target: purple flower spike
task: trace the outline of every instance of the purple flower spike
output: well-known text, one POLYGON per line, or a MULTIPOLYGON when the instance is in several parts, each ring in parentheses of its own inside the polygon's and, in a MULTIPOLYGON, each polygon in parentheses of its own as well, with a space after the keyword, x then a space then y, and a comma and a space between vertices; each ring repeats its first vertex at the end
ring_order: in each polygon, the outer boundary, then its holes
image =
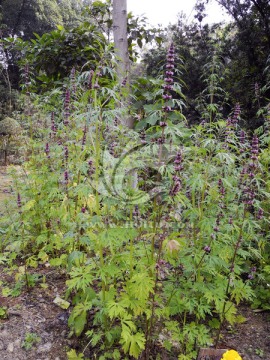
POLYGON ((68 161, 69 153, 68 148, 66 145, 64 148, 64 157, 66 161, 68 161))
POLYGON ((20 193, 18 193, 17 196, 17 204, 18 208, 22 208, 20 207, 22 206, 20 193))
POLYGON ((264 214, 263 209, 260 208, 258 211, 257 215, 257 219, 261 220, 262 218, 263 220, 263 216, 264 214))
POLYGON ((50 158, 49 152, 50 153, 49 145, 50 144, 46 143, 45 148, 45 152, 47 156, 47 158, 50 158))
POLYGON ((86 135, 87 129, 85 125, 83 132, 82 143, 82 147, 84 147, 86 143, 86 135))
POLYGON ((183 161, 181 152, 178 152, 174 161, 174 171, 177 172, 181 171, 183 169, 182 162, 183 161))
POLYGON ((180 191, 182 186, 180 178, 176 175, 173 176, 173 181, 174 181, 173 185, 170 191, 170 196, 174 196, 180 191))
POLYGON ((53 111, 51 114, 51 130, 53 133, 54 134, 56 133, 57 129, 55 123, 54 115, 55 116, 54 112, 53 111))
POLYGON ((69 124, 70 110, 70 93, 69 89, 67 89, 65 94, 64 111, 64 125, 68 125, 69 124))
POLYGON ((74 66, 71 70, 70 78, 71 78, 72 85, 72 89, 75 94, 77 89, 76 86, 76 70, 74 66))
POLYGON ((95 172, 95 166, 93 166, 93 162, 94 161, 90 160, 88 162, 88 172, 87 172, 89 176, 92 176, 95 172))
POLYGON ((134 217, 138 217, 139 215, 139 210, 138 205, 135 205, 135 207, 133 211, 133 215, 134 217))
POLYGON ((240 115, 241 111, 241 108, 239 103, 236 103, 234 110, 234 112, 232 118, 232 125, 235 126, 237 125, 240 115))
POLYGON ((124 87, 126 86, 127 82, 127 77, 125 77, 122 81, 121 86, 124 87))
MULTIPOLYGON (((164 91, 163 98, 166 102, 167 101, 172 99, 172 95, 170 93, 173 89, 173 82, 174 82, 173 78, 174 72, 173 73, 174 65, 174 46, 175 45, 171 44, 168 51, 167 55, 167 59, 165 75, 166 75, 164 79, 165 84, 163 85, 164 91)), ((164 108, 163 106, 163 111, 168 112, 172 111, 171 107, 167 104, 165 104, 164 108)))

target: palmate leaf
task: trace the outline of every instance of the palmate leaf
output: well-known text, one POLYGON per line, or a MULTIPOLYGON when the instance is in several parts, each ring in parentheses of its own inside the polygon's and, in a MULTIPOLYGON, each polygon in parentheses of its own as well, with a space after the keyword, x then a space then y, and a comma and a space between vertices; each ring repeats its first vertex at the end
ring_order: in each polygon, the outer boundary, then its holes
POLYGON ((74 332, 76 336, 80 336, 82 332, 83 331, 87 321, 87 311, 91 309, 93 303, 89 302, 84 302, 86 303, 80 303, 75 306, 69 318, 68 323, 68 324, 74 332))
POLYGON ((83 353, 81 353, 77 355, 76 351, 73 349, 67 352, 67 359, 70 360, 83 360, 84 358, 84 357, 83 353))
POLYGON ((137 360, 142 351, 145 347, 145 342, 146 340, 143 334, 139 332, 132 334, 128 328, 123 328, 121 335, 121 339, 120 342, 122 345, 124 352, 126 353, 128 352, 130 356, 134 356, 137 360))
POLYGON ((235 300, 237 305, 243 300, 247 300, 251 301, 254 296, 254 293, 250 286, 249 286, 242 281, 240 280, 235 279, 234 282, 234 287, 231 292, 231 298, 235 300))
POLYGON ((133 276, 128 283, 128 289, 130 293, 134 295, 134 297, 138 299, 145 300, 148 298, 149 294, 154 292, 154 279, 150 277, 147 273, 138 273, 133 276))
POLYGON ((129 294, 125 294, 122 298, 120 302, 120 303, 123 307, 123 308, 132 310, 135 316, 141 315, 142 314, 146 311, 145 307, 145 303, 143 300, 143 302, 135 298, 129 294))
POLYGON ((127 316, 127 314, 126 310, 123 306, 123 305, 112 300, 113 301, 108 301, 108 305, 107 303, 108 309, 108 313, 110 318, 112 319, 118 317, 122 318, 127 316))
POLYGON ((81 290, 85 291, 88 286, 91 285, 94 278, 92 272, 93 268, 92 264, 87 266, 83 266, 74 268, 73 269, 70 273, 70 275, 71 279, 66 282, 70 290, 71 289, 81 290))

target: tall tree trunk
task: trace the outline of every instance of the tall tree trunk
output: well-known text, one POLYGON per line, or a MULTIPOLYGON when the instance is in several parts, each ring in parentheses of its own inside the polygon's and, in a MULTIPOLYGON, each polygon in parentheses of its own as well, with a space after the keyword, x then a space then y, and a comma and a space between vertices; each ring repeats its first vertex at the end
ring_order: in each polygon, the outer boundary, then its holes
MULTIPOLYGON (((115 53, 117 57, 117 75, 119 84, 122 90, 122 105, 128 108, 129 100, 129 93, 130 71, 130 65, 128 49, 127 26, 127 0, 113 0, 113 33, 114 39, 115 53)), ((123 119, 121 119, 121 122, 130 129, 134 129, 134 122, 127 112, 123 119)), ((137 173, 134 169, 131 174, 131 185, 133 189, 137 189, 137 173)))
POLYGON ((19 27, 24 10, 25 12, 25 8, 27 1, 28 0, 22 0, 21 4, 17 17, 16 21, 11 32, 13 37, 15 34, 16 36, 17 28, 19 27))
MULTIPOLYGON (((113 0, 113 34, 114 38, 115 52, 117 59, 117 75, 120 86, 124 87, 126 91, 122 91, 124 105, 128 105, 128 97, 129 79, 130 65, 128 49, 127 30, 127 0, 113 0)), ((133 122, 131 118, 127 118, 123 123, 130 128, 133 128, 133 122)))
POLYGON ((113 0, 113 32, 115 48, 116 54, 118 58, 117 60, 118 64, 117 69, 117 74, 120 82, 122 82, 128 74, 130 68, 129 63, 128 49, 127 32, 127 0, 113 0))

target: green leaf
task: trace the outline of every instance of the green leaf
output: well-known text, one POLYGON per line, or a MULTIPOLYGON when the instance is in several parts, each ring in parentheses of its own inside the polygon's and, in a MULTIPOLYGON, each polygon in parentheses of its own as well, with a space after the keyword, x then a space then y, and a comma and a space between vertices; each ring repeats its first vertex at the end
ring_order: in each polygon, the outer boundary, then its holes
POLYGON ((122 331, 120 343, 121 343, 124 351, 126 353, 128 352, 130 356, 134 356, 137 360, 142 350, 144 350, 146 340, 143 333, 138 332, 135 334, 131 334, 130 332, 126 331, 122 331))
POLYGON ((70 275, 71 279, 66 281, 67 285, 68 285, 69 289, 75 289, 85 291, 87 287, 92 284, 94 277, 92 272, 93 266, 94 265, 87 265, 89 266, 84 266, 73 268, 73 269, 70 273, 70 275))
POLYGON ((93 303, 89 302, 85 302, 87 303, 81 303, 76 305, 73 310, 69 318, 68 323, 68 324, 74 332, 76 336, 80 336, 84 328, 87 321, 87 311, 91 309, 93 303))
POLYGON ((108 313, 110 318, 112 319, 118 317, 123 317, 127 315, 127 313, 124 307, 119 303, 117 303, 113 301, 108 301, 108 313))
POLYGON ((22 211, 27 211, 31 209, 35 206, 36 201, 35 200, 31 200, 29 201, 22 207, 22 211))
POLYGON ((128 283, 128 288, 131 293, 135 295, 133 296, 138 299, 145 300, 149 297, 149 294, 154 292, 154 283, 155 285, 154 279, 150 277, 147 273, 138 273, 133 276, 128 283))
POLYGON ((81 353, 77 355, 76 351, 73 349, 67 352, 67 359, 70 360, 83 360, 84 358, 84 357, 83 353, 81 353))

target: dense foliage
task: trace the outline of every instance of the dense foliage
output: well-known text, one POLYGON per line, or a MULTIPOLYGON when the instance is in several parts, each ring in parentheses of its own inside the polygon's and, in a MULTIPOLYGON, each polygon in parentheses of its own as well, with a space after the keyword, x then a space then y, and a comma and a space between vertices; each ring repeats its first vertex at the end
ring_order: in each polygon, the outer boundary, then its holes
MULTIPOLYGON (((244 320, 236 311, 241 302, 252 302, 254 306, 269 309, 269 295, 265 288, 270 276, 269 239, 269 173, 270 114, 267 97, 268 75, 264 80, 265 94, 260 90, 248 99, 253 108, 247 107, 246 97, 237 96, 229 81, 233 78, 232 63, 237 60, 225 61, 224 52, 233 34, 231 27, 186 25, 180 19, 179 24, 171 29, 174 42, 148 53, 144 58, 149 76, 138 76, 139 70, 132 75, 130 87, 117 81, 113 48, 96 21, 68 29, 62 27, 37 37, 24 49, 22 40, 15 42, 27 56, 22 63, 23 113, 14 113, 15 118, 22 124, 28 137, 25 146, 26 160, 22 166, 23 172, 19 177, 14 174, 16 197, 12 204, 6 204, 6 214, 0 221, 1 244, 0 262, 13 269, 16 282, 14 289, 4 283, 3 296, 15 296, 25 288, 30 292, 39 277, 39 266, 49 266, 54 271, 62 271, 66 277, 66 299, 72 304, 69 318, 70 336, 80 336, 87 342, 80 354, 73 349, 67 352, 68 359, 159 359, 172 356, 181 360, 195 359, 200 347, 219 344, 225 323, 234 324, 244 320), (250 132, 249 113, 264 124, 250 132), (133 130, 126 128, 120 120, 131 116, 135 125, 133 130), (86 43, 91 35, 91 44, 86 43)), ((257 75, 268 71, 267 64, 255 70, 257 75)), ((2 137, 10 136, 0 125, 2 137)), ((13 119, 6 118, 7 127, 13 119)))

